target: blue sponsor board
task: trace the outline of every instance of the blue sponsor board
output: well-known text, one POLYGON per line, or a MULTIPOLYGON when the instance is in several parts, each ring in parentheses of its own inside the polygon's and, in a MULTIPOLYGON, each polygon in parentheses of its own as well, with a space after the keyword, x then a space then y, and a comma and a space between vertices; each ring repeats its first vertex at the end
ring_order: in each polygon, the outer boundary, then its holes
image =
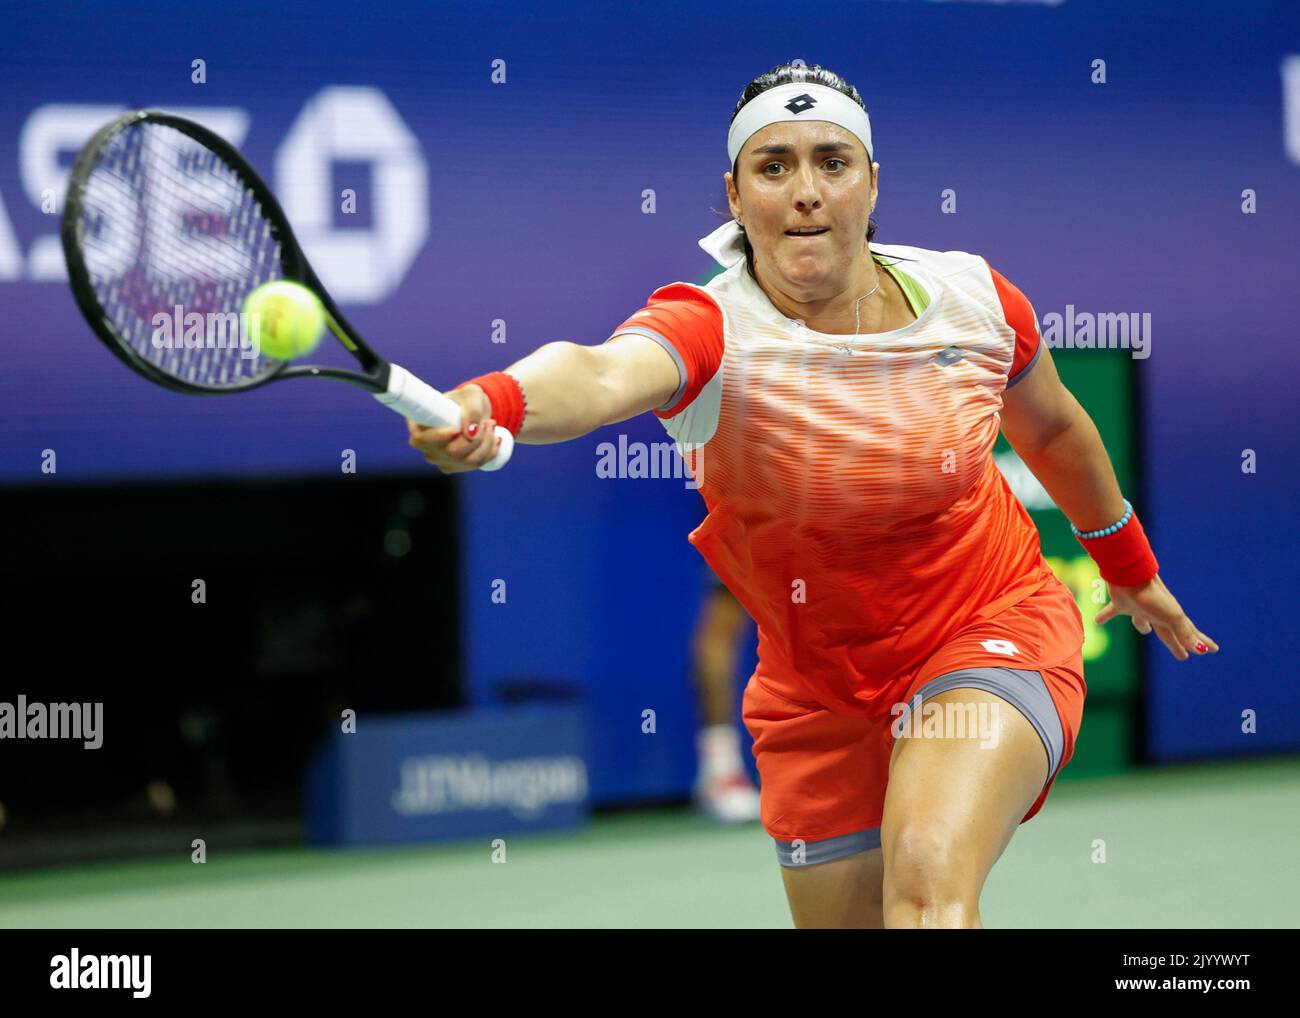
POLYGON ((310 843, 355 845, 443 840, 570 828, 584 824, 589 812, 584 712, 579 709, 546 707, 499 711, 475 711, 358 718, 355 734, 337 733, 313 763, 307 785, 306 824, 310 843))

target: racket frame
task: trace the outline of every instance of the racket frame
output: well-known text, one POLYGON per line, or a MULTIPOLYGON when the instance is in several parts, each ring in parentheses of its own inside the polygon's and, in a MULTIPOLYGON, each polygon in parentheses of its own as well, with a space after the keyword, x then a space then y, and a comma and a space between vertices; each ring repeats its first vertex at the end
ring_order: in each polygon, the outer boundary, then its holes
POLYGON ((388 392, 390 364, 370 348, 347 320, 316 275, 296 239, 277 198, 239 151, 216 133, 192 121, 153 108, 124 113, 98 130, 81 150, 72 168, 61 223, 61 238, 76 303, 98 337, 129 367, 163 387, 189 394, 214 395, 248 391, 275 381, 298 377, 325 377, 344 381, 374 393, 388 392), (214 152, 241 179, 259 205, 279 248, 283 278, 310 288, 325 308, 329 330, 360 363, 362 371, 326 366, 280 363, 276 370, 238 384, 218 388, 190 383, 163 371, 128 344, 110 320, 105 317, 83 256, 85 188, 101 151, 117 134, 144 121, 178 130, 214 152))
MULTIPOLYGON (((456 403, 401 367, 391 364, 369 347, 347 320, 317 276, 301 248, 276 197, 238 149, 211 130, 188 119, 155 109, 142 109, 123 114, 101 127, 82 148, 70 173, 60 232, 71 287, 76 303, 97 337, 132 370, 167 389, 193 395, 222 395, 249 391, 275 381, 305 377, 324 377, 346 382, 371 393, 377 400, 399 414, 436 426, 458 426, 462 413, 456 403), (359 361, 361 371, 322 365, 294 365, 280 360, 274 371, 236 384, 219 387, 197 385, 173 376, 145 358, 127 342, 104 312, 93 285, 83 254, 85 190, 99 155, 116 134, 143 122, 169 127, 190 137, 220 158, 252 193, 279 247, 283 278, 308 287, 322 303, 330 332, 359 361)), ((495 470, 505 465, 513 452, 513 435, 499 428, 497 454, 480 469, 495 470)))

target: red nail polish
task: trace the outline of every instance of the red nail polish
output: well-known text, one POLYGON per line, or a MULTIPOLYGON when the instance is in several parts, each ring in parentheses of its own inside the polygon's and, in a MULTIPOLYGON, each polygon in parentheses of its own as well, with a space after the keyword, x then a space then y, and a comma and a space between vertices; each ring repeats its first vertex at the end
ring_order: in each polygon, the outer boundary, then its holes
POLYGON ((1196 650, 1201 653, 1205 653, 1208 649, 1207 645, 1199 641, 1195 646, 1196 650))
POLYGON ((466 434, 468 438, 474 438, 478 432, 479 426, 477 422, 469 425, 466 429, 466 434))

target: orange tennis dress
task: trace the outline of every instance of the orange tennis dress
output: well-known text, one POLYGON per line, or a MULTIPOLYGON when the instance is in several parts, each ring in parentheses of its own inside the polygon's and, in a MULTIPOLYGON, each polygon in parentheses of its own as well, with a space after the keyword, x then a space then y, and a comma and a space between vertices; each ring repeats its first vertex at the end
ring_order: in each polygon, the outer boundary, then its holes
MULTIPOLYGON (((873 257, 902 267, 928 298, 918 319, 895 331, 854 336, 817 333, 778 311, 741 260, 702 286, 680 282, 661 287, 610 336, 636 332, 660 343, 679 365, 680 389, 656 414, 679 446, 709 512, 688 538, 758 623, 758 664, 745 690, 744 715, 760 771, 763 825, 778 842, 813 842, 879 830, 897 707, 934 681, 959 673, 1019 682, 1031 677, 1045 707, 1036 719, 1049 761, 1047 782, 1024 820, 1039 810, 1056 774, 1073 753, 1086 691, 1082 667, 1083 622, 1073 597, 1043 560, 1037 529, 993 461, 1003 391, 1033 368, 1042 345, 1036 317, 1027 299, 976 254, 871 243, 873 257)), ((1027 686, 1022 707, 1017 686, 1006 695, 1030 717, 1034 695, 1027 686)))

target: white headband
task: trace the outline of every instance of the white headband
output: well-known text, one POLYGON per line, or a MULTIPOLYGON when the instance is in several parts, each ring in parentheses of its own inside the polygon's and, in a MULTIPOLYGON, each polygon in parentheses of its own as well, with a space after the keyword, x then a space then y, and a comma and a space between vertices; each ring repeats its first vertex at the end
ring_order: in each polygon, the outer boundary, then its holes
POLYGON ((823 121, 833 123, 855 135, 867 150, 868 158, 872 158, 872 139, 869 119, 864 109, 843 93, 828 86, 809 82, 794 82, 769 89, 748 102, 733 121, 728 132, 727 145, 729 162, 734 165, 737 157, 747 140, 758 131, 773 123, 803 121, 823 121))
MULTIPOLYGON (((862 143, 870 159, 873 153, 870 123, 865 110, 846 95, 830 87, 810 82, 794 82, 770 89, 748 102, 733 122, 728 133, 728 154, 732 165, 745 143, 753 134, 772 123, 808 120, 824 121, 837 124, 856 136, 862 143)), ((699 246, 725 267, 744 259, 744 236, 734 218, 699 240, 699 246)))

